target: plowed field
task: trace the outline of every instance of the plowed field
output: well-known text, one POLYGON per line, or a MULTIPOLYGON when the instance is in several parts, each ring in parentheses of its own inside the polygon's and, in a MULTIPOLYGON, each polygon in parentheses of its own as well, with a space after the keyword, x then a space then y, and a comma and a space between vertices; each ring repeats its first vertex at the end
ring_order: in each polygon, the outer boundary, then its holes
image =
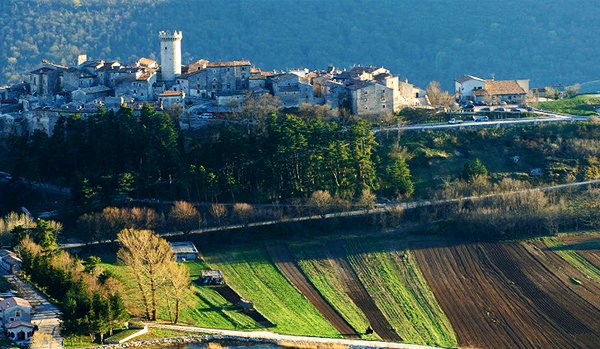
POLYGON ((575 284, 570 277, 581 276, 563 260, 555 256, 552 251, 541 249, 534 244, 522 243, 498 243, 494 244, 461 244, 438 246, 416 245, 414 252, 422 272, 455 330, 460 347, 496 348, 597 348, 600 341, 600 294, 592 280, 585 280, 575 284))

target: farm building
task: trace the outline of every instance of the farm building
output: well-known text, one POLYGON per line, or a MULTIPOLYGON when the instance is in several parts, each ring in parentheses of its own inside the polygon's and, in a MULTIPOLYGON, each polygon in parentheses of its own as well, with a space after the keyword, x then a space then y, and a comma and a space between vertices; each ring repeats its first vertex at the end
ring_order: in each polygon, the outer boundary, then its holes
POLYGON ((202 270, 200 280, 203 285, 220 285, 224 284, 224 279, 222 273, 218 270, 202 270))
POLYGON ((187 260, 193 260, 198 258, 198 251, 195 245, 189 241, 184 242, 171 242, 170 244, 175 256, 177 261, 179 262, 187 260))

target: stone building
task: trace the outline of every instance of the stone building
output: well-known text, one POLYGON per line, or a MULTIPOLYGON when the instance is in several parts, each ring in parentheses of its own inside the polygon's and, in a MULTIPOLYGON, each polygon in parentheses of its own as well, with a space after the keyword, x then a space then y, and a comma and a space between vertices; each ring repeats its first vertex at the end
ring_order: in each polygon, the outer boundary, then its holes
POLYGON ((167 81, 174 81, 176 76, 181 75, 181 41, 183 36, 181 31, 160 31, 159 34, 161 58, 160 67, 162 80, 167 81))
POLYGON ((350 109, 353 114, 359 115, 380 114, 384 114, 389 112, 393 112, 393 89, 377 83, 373 81, 365 81, 359 80, 348 86, 350 97, 350 109))
POLYGON ((158 98, 161 108, 168 109, 172 107, 177 104, 178 104, 184 107, 185 93, 184 91, 167 90, 158 95, 158 98))
POLYGON ((47 67, 43 67, 32 71, 29 74, 29 81, 31 93, 39 97, 49 97, 53 96, 60 91, 60 72, 58 69, 47 67))

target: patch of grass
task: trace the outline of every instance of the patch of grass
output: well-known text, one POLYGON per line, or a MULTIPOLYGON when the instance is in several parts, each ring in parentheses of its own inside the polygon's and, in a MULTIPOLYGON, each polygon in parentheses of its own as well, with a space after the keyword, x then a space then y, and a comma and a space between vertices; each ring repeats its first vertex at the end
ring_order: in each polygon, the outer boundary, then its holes
MULTIPOLYGON (((254 320, 243 314, 240 308, 228 302, 220 295, 212 289, 207 287, 201 287, 192 285, 192 294, 182 301, 182 307, 180 315, 180 322, 199 326, 230 329, 255 329, 259 327, 254 320)), ((137 286, 135 281, 127 267, 119 265, 107 264, 103 264, 104 267, 115 275, 123 284, 126 304, 128 309, 136 315, 142 315, 137 286)), ((194 274, 202 266, 201 262, 187 262, 186 265, 191 269, 190 274, 194 274)), ((169 321, 168 311, 165 305, 159 308, 158 318, 169 321)))
POLYGON ((543 102, 538 103, 539 108, 556 112, 577 115, 584 115, 588 116, 597 114, 594 107, 600 105, 600 95, 583 94, 585 95, 580 95, 570 98, 553 101, 543 102))
MULTIPOLYGON (((310 280, 323 296, 342 316, 357 332, 362 333, 370 326, 369 322, 364 314, 353 302, 344 290, 345 286, 340 281, 336 275, 334 267, 327 258, 324 248, 321 244, 315 245, 305 245, 291 246, 291 250, 295 252, 298 263, 300 267, 310 280)), ((365 339, 376 340, 381 339, 374 333, 369 335, 360 336, 365 339)))
POLYGON ((92 347, 100 345, 99 343, 96 343, 91 340, 89 336, 69 336, 64 339, 64 347, 67 348, 81 348, 92 347))
POLYGON ((276 325, 273 330, 287 334, 321 336, 326 337, 341 337, 338 333, 316 309, 278 270, 262 246, 241 250, 215 251, 204 251, 204 256, 208 264, 215 269, 221 270, 228 284, 243 297, 254 302, 255 308, 276 325))
POLYGON ((600 270, 574 250, 566 247, 570 245, 565 245, 557 239, 553 237, 547 237, 542 239, 544 243, 560 257, 583 274, 588 278, 600 284, 600 270))
POLYGON ((164 338, 168 338, 188 336, 196 336, 201 335, 201 333, 195 332, 179 331, 167 329, 157 328, 149 328, 149 332, 133 339, 133 341, 143 341, 153 339, 164 338))
POLYGON ((142 330, 140 329, 124 329, 113 334, 113 336, 105 339, 107 340, 118 341, 123 339, 127 337, 140 331, 142 330))
POLYGON ((390 323, 398 332, 406 342, 412 343, 452 347, 457 345, 456 336, 449 321, 445 315, 421 273, 416 261, 408 249, 398 244, 391 249, 389 243, 384 244, 373 242, 354 242, 345 244, 349 260, 357 274, 369 293, 390 323))

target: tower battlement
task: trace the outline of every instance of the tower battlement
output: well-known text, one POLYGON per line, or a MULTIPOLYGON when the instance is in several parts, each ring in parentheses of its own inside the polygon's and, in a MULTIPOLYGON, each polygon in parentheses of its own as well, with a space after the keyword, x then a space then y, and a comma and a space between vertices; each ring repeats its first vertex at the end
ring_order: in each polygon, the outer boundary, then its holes
POLYGON ((162 41, 169 41, 182 40, 183 36, 181 31, 159 31, 159 39, 162 41))

